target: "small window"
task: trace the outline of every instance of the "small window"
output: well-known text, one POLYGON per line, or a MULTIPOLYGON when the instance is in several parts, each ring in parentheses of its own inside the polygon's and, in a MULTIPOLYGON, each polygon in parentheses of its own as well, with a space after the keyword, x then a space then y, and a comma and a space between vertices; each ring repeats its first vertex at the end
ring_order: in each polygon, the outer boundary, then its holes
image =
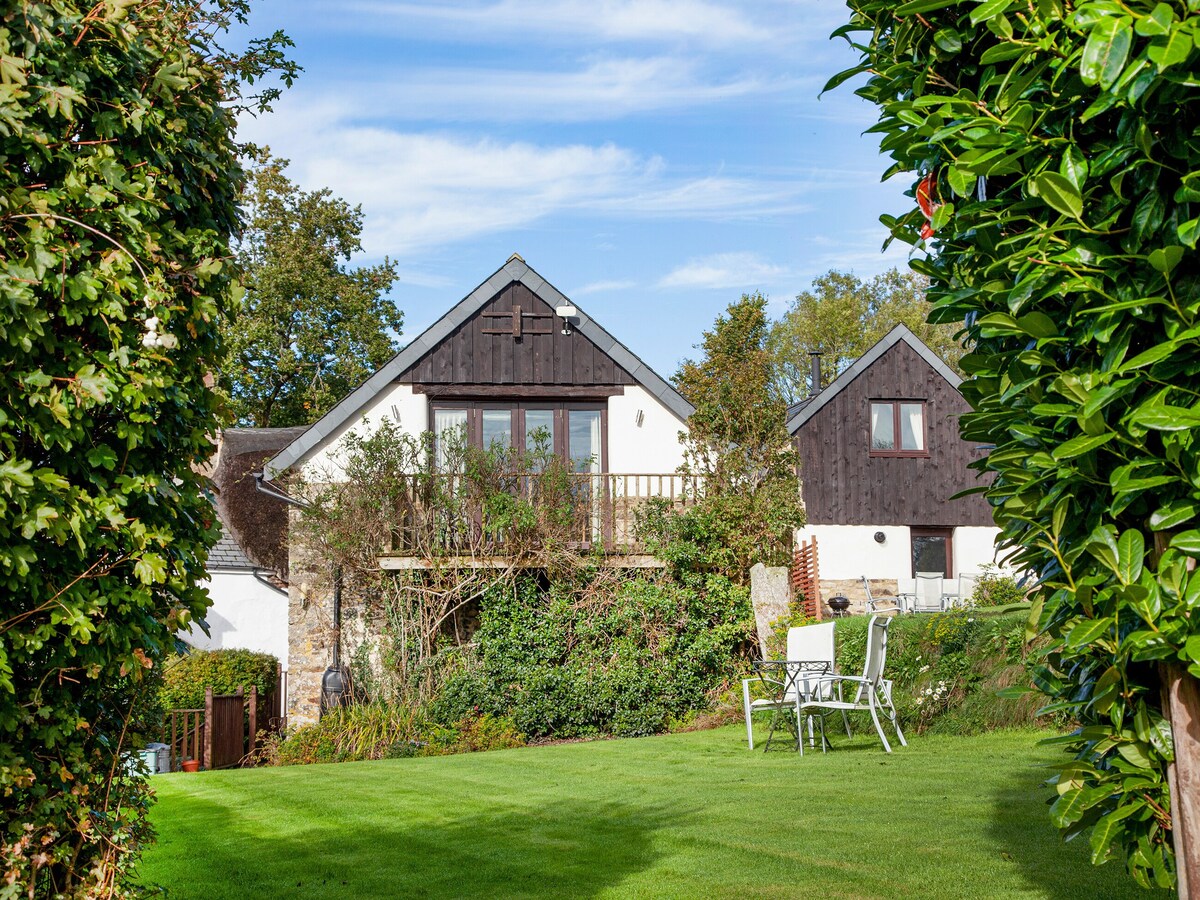
POLYGON ((913 578, 920 572, 941 573, 946 578, 952 577, 953 570, 952 549, 952 529, 923 528, 911 527, 912 571, 913 578))
POLYGON ((870 455, 927 456, 924 408, 924 401, 870 401, 870 455))

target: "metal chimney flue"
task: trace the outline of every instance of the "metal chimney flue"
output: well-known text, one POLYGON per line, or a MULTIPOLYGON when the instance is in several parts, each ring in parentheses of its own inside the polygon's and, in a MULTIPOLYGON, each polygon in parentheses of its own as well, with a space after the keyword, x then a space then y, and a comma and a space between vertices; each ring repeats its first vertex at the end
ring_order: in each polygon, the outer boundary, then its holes
POLYGON ((816 396, 821 390, 821 358, 823 354, 819 351, 810 351, 811 365, 810 388, 810 396, 816 396))

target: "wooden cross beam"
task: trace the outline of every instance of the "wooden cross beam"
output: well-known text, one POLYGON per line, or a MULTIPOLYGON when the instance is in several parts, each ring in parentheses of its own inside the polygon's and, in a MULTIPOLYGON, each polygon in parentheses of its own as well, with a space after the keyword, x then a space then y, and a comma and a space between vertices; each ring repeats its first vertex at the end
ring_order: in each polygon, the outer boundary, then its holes
POLYGON ((546 330, 531 328, 525 332, 523 323, 525 319, 553 319, 552 314, 522 312, 521 306, 515 304, 511 312, 495 312, 483 313, 483 317, 492 318, 511 319, 511 326, 502 328, 482 328, 482 334, 501 334, 510 335, 515 339, 519 339, 526 334, 553 334, 553 328, 546 330))

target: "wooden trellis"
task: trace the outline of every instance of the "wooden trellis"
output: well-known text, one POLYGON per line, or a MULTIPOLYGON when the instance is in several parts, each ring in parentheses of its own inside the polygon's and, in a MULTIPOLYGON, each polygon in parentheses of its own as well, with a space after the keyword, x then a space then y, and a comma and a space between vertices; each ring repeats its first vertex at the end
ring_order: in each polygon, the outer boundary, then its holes
POLYGON ((803 541, 794 553, 791 575, 793 595, 797 603, 804 609, 805 613, 819 621, 822 617, 822 602, 820 589, 817 538, 813 536, 811 543, 803 541))

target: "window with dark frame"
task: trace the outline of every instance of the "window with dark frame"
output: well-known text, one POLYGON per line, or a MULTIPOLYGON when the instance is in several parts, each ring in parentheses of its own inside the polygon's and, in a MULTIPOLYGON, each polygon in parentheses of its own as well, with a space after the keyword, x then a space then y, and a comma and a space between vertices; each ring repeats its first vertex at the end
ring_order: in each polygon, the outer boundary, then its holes
MULTIPOLYGON (((576 471, 598 473, 606 471, 607 415, 604 403, 560 401, 509 401, 433 400, 431 404, 435 448, 442 446, 440 438, 446 428, 460 428, 468 445, 484 448, 499 444, 504 447, 523 446, 529 451, 544 447, 571 461, 576 471)), ((440 449, 436 450, 439 467, 444 463, 440 449)))
POLYGON ((930 528, 910 527, 911 540, 912 578, 920 572, 939 572, 947 579, 953 577, 953 560, 952 555, 953 529, 945 528, 930 528))
POLYGON ((870 456, 901 456, 928 457, 925 425, 925 402, 917 400, 871 400, 870 405, 870 456))

